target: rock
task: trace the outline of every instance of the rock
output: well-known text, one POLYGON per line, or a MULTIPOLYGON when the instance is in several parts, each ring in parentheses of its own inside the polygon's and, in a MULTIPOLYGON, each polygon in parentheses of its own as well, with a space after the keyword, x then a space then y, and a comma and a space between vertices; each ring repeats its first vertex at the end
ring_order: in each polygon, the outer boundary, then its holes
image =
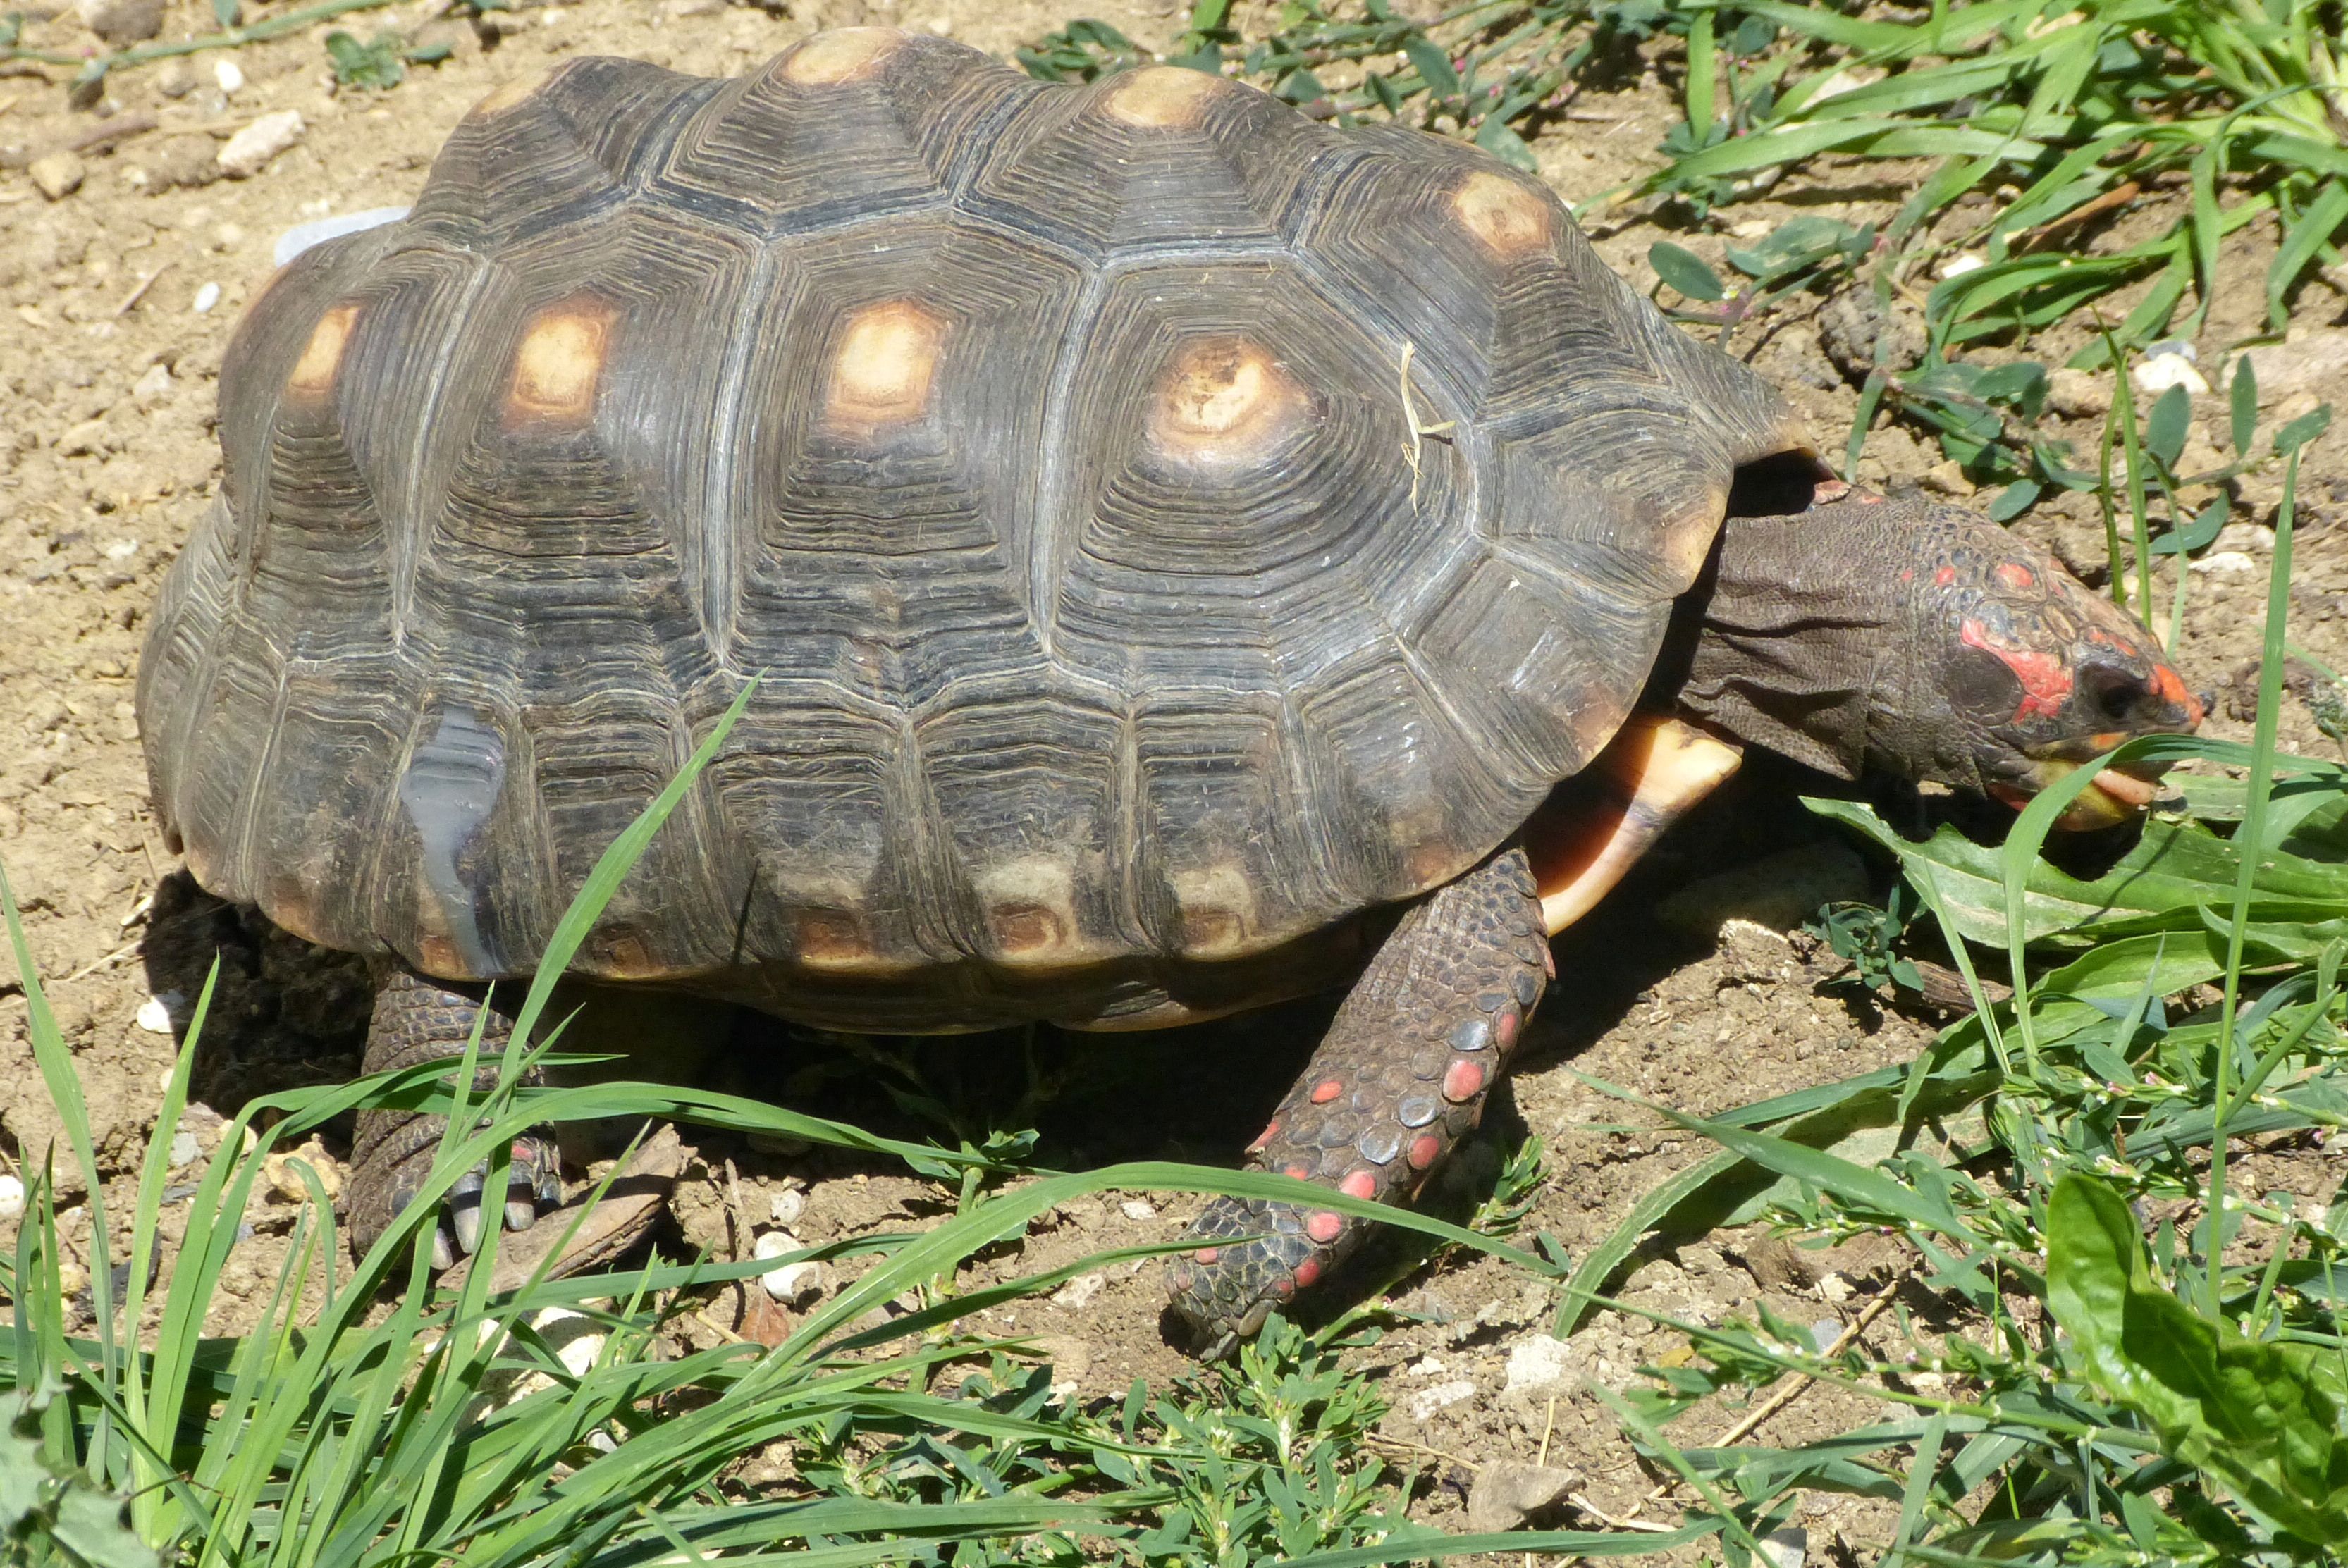
POLYGON ((2230 550, 2259 553, 2271 553, 2273 547, 2274 535, 2271 528, 2252 522, 2231 522, 2222 528, 2212 543, 2212 548, 2218 550, 2230 550))
POLYGON ((131 386, 130 395, 133 401, 142 410, 150 408, 170 395, 173 384, 169 367, 159 361, 149 368, 131 386))
POLYGON ((1509 1349, 1505 1376, 1504 1392, 1532 1394, 1557 1390, 1567 1385, 1573 1358, 1570 1345, 1544 1333, 1527 1337, 1509 1349))
POLYGON ((155 37, 161 30, 164 10, 163 0, 78 0, 74 11, 82 24, 109 44, 118 46, 142 42, 155 37))
POLYGON ((1778 932, 1796 929, 1824 903, 1864 899, 1871 886, 1866 864, 1856 850, 1839 839, 1821 839, 1776 852, 1759 860, 1698 880, 1658 903, 1657 918, 1670 928, 1696 938, 1715 938, 1726 920, 1738 917, 1778 932))
POLYGON ((294 1150, 271 1153, 263 1161, 263 1176, 274 1202, 298 1204, 310 1197, 311 1189, 302 1172, 305 1165, 330 1204, 338 1197, 344 1185, 340 1164, 327 1153, 314 1136, 294 1150))
POLYGON ((207 282, 199 287, 192 300, 191 308, 195 314, 207 313, 218 304, 221 295, 221 286, 216 282, 207 282))
POLYGON ((2133 368, 2130 378, 2132 385, 2142 395, 2154 397, 2174 386, 2184 386, 2190 396, 2206 395, 2211 388, 2189 358, 2179 349, 2172 349, 2149 354, 2133 368))
POLYGON ((157 91, 166 97, 173 99, 183 97, 201 84, 195 67, 185 56, 167 60, 159 70, 154 79, 157 91))
POLYGON ((1468 1496, 1466 1512, 1468 1531, 1478 1533, 1505 1532, 1523 1527, 1537 1515, 1564 1501, 1581 1478, 1573 1471, 1504 1460, 1486 1464, 1477 1473, 1468 1496))
POLYGON ((139 1007, 135 1020, 138 1027, 147 1032, 168 1035, 172 1032, 174 1009, 184 1005, 184 999, 179 992, 174 991, 149 996, 139 1007))
POLYGON ((15 1222, 22 1217, 26 1208, 26 1191, 21 1178, 13 1174, 0 1174, 0 1223, 15 1222))
POLYGON ((79 190, 87 177, 87 165, 78 155, 68 149, 60 149, 33 159, 26 170, 36 186, 46 199, 52 201, 59 200, 79 190))
POLYGON ((140 150, 141 166, 148 169, 150 193, 174 188, 197 188, 221 178, 221 171, 216 160, 216 146, 211 138, 195 132, 167 137, 140 150))
POLYGON ((214 60, 213 75, 216 85, 224 97, 232 97, 245 86, 246 79, 241 67, 232 59, 223 56, 214 60))
MULTIPOLYGON (((782 1264, 758 1276, 767 1294, 777 1302, 788 1306, 799 1306, 820 1296, 824 1287, 823 1266, 810 1259, 782 1264)), ((802 1250, 802 1244, 787 1231, 769 1231, 759 1235, 755 1245, 755 1256, 766 1260, 802 1250)))
POLYGON ((2250 349, 2244 355, 2252 364, 2261 407, 2298 395, 2319 393, 2348 378, 2348 328, 2291 327, 2282 343, 2250 349))
POLYGON ((175 1132, 170 1147, 169 1155, 170 1167, 176 1169, 193 1163, 201 1154, 201 1142, 193 1131, 182 1128, 175 1132))
POLYGON ((1784 934, 1750 920, 1733 917, 1721 923, 1716 937, 1716 955, 1724 982, 1774 983, 1787 979, 1795 958, 1793 945, 1784 934))
POLYGON ((806 1207, 806 1193, 797 1188, 787 1188, 774 1195, 770 1203, 770 1215, 774 1224, 788 1228, 802 1217, 806 1207))
POLYGON ((1971 497, 1978 487, 1964 475, 1962 465, 1953 458, 1949 458, 1929 468, 1920 477, 1919 483, 1922 488, 1938 494, 1957 497, 1971 497))
POLYGON ((1049 1297, 1054 1305, 1071 1310, 1080 1310, 1089 1305, 1107 1285, 1106 1276, 1098 1272, 1089 1272, 1076 1276, 1062 1286, 1049 1297))
POLYGON ((273 265, 283 267, 310 248, 328 241, 401 220, 410 210, 403 206, 368 210, 365 211, 319 218, 294 226, 279 236, 273 250, 273 265))
POLYGON ((216 160, 222 172, 232 178, 250 178, 301 139, 305 127, 299 112, 289 108, 263 115, 235 133, 217 152, 216 160))
POLYGON ((1768 1568, 1804 1568, 1807 1553, 1807 1534, 1804 1528, 1788 1526, 1773 1531, 1759 1539, 1758 1543, 1768 1568))
POLYGON ((1936 269, 1937 275, 1943 281, 1962 276, 1987 265, 1986 259, 1980 254, 1969 252, 1958 252, 1944 259, 1936 269))
POLYGON ((1848 380, 1859 384, 1878 367, 1895 373, 1910 368, 1923 358, 1928 340, 1918 312, 1900 301, 1887 307, 1877 301, 1871 288, 1862 286, 1847 290, 1828 302, 1817 317, 1822 348, 1848 380))
POLYGON ((1123 1201, 1119 1206, 1127 1218, 1138 1221, 1156 1220, 1159 1212, 1155 1206, 1146 1200, 1135 1198, 1123 1201))
POLYGON ((1405 1402, 1404 1408, 1410 1419, 1424 1422, 1441 1410, 1473 1399, 1478 1391, 1473 1381, 1460 1379, 1437 1384, 1414 1393, 1405 1402))
POLYGON ((2241 550, 2220 549, 2211 551, 2191 561, 2189 569, 2197 573, 2213 576, 2247 578, 2257 575, 2259 568, 2256 559, 2241 550))
POLYGON ((2050 373, 2048 406, 2065 418, 2100 418, 2109 413, 2115 398, 2111 376, 2071 368, 2058 368, 2050 373))

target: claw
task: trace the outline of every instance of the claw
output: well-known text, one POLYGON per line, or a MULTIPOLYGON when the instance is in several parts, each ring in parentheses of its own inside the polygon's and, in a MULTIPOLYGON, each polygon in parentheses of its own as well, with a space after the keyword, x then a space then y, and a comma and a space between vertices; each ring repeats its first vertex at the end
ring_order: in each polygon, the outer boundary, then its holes
POLYGON ((464 1255, 470 1255, 478 1250, 482 1229, 481 1199, 479 1176, 472 1176, 472 1189, 452 1192, 448 1205, 448 1219, 459 1248, 464 1255))
POLYGON ((433 1255, 431 1267, 436 1273, 454 1267, 458 1255, 456 1248, 446 1227, 436 1224, 433 1229, 433 1255))
POLYGON ((510 1197, 504 1206, 504 1226, 510 1231, 521 1231, 533 1224, 537 1216, 538 1204, 532 1196, 526 1195, 519 1197, 510 1197))

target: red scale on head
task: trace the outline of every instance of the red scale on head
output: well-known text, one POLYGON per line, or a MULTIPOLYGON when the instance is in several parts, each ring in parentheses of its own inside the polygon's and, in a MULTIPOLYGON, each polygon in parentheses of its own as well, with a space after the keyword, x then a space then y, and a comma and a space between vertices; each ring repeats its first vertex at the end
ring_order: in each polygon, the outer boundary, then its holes
POLYGON ((2074 679, 2069 667, 2056 655, 2030 650, 2003 647, 1991 639, 1982 621, 1967 618, 1961 626, 1962 641, 1992 653, 2011 669, 2021 684, 2024 695, 2013 716, 2017 723, 2034 716, 2057 714, 2073 690, 2074 679))
POLYGON ((1935 586, 1944 588, 1953 585, 1956 580, 1957 575, 1954 566, 1943 565, 1936 570, 1933 579, 1935 586))
POLYGON ((2027 568, 2018 563, 2009 562, 2001 564, 1993 569, 1998 579, 2011 589, 2021 590, 2029 589, 2035 584, 2035 577, 2027 568))

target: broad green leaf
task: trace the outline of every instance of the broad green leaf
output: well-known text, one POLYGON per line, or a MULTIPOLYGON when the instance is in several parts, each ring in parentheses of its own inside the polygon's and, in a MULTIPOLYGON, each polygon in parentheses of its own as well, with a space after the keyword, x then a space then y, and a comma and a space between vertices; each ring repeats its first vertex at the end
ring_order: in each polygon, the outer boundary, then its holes
POLYGON ((2249 456, 2258 423, 2258 394, 2254 364, 2247 354, 2237 358, 2230 387, 2230 435, 2231 447, 2238 456, 2249 456))
POLYGON ((2147 417, 2143 439, 2145 447, 2165 468, 2173 469, 2182 451, 2189 425, 2189 398, 2183 385, 2171 385, 2159 395, 2147 417))
POLYGON ((1688 299, 1715 302, 1726 297, 1726 289, 1708 264, 1691 252, 1667 241, 1657 241, 1650 247, 1648 261, 1660 280, 1688 299))

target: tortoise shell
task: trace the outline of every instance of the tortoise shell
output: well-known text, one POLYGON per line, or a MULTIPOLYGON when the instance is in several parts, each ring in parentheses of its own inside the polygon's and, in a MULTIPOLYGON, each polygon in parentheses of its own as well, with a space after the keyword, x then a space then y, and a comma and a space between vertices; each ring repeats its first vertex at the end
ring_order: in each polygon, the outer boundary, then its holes
POLYGON ((1795 416, 1746 368, 1681 333, 1603 265, 1548 190, 1478 151, 1408 130, 1328 128, 1247 86, 1175 67, 1049 86, 936 37, 864 28, 814 36, 749 77, 713 81, 619 58, 581 58, 482 100, 449 138, 409 218, 306 252, 276 277, 239 324, 220 375, 223 492, 170 575, 139 671, 139 712, 157 808, 200 882, 311 939, 460 980, 528 973, 587 872, 755 677, 748 709, 573 960, 580 972, 735 995, 814 1022, 923 1030, 1045 1018, 1104 1028, 1228 1009, 1312 985, 1357 916, 1439 886, 1487 855, 1610 739, 1643 685, 1674 600, 1703 566, 1737 465, 1804 445, 1795 416))

